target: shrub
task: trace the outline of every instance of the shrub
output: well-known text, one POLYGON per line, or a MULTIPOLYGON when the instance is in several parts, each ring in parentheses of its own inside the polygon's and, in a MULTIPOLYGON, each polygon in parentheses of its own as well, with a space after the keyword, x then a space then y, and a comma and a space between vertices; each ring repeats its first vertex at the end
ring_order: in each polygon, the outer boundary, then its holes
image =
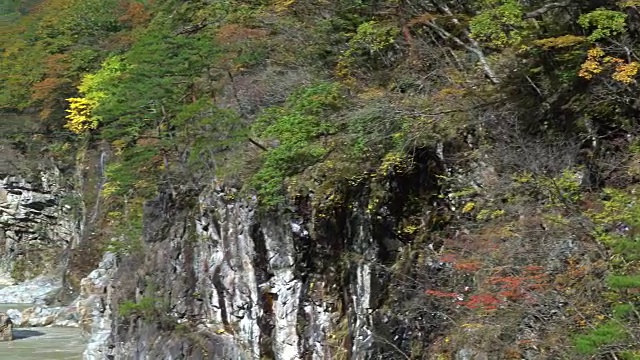
POLYGON ((607 285, 612 288, 619 289, 640 288, 640 275, 612 275, 607 278, 607 285))
POLYGON ((261 204, 269 207, 276 206, 284 201, 284 182, 286 178, 300 172, 309 166, 319 161, 330 150, 325 146, 317 141, 323 136, 328 135, 336 130, 335 124, 328 120, 329 112, 340 107, 343 102, 340 85, 334 83, 324 82, 297 91, 289 98, 283 106, 269 108, 261 115, 252 130, 261 138, 277 145, 267 149, 261 169, 252 177, 251 185, 257 190, 261 204))
POLYGON ((142 317, 142 318, 151 320, 156 318, 160 315, 163 308, 164 301, 161 299, 153 297, 145 296, 138 302, 130 300, 125 301, 119 305, 118 310, 119 316, 124 317, 133 316, 133 315, 142 317))
POLYGON ((628 336, 628 334, 624 327, 618 322, 612 320, 597 327, 586 334, 578 335, 575 339, 575 347, 578 352, 585 355, 594 355, 600 347, 617 343, 617 342, 624 341, 628 336))

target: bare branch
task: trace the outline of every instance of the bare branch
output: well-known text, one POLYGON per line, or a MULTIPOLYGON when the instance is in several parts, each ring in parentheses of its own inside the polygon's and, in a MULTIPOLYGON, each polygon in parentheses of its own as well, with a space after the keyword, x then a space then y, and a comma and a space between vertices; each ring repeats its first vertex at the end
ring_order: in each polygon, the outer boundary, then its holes
MULTIPOLYGON (((459 38, 454 36, 432 21, 426 23, 437 32, 442 37, 451 39, 458 44, 477 55, 484 71, 490 81, 494 84, 497 84, 501 83, 499 78, 492 69, 487 59, 484 54, 480 45, 476 40, 471 37, 469 31, 464 27, 462 31, 469 43, 464 42, 459 38)), ((457 25, 461 25, 458 19, 454 15, 452 11, 444 4, 436 4, 444 13, 451 17, 452 22, 457 25)))
POLYGON ((457 44, 472 52, 477 55, 485 73, 489 79, 493 84, 499 84, 500 80, 492 69, 478 43, 474 40, 470 40, 471 45, 466 43, 457 37, 451 34, 433 22, 427 22, 426 24, 436 31, 443 39, 451 39, 457 44))
POLYGON ((268 151, 268 149, 263 145, 254 140, 250 137, 248 137, 248 141, 252 144, 257 147, 263 151, 268 151))
POLYGON ((549 3, 540 8, 524 14, 523 18, 526 19, 534 18, 544 14, 545 13, 551 10, 559 8, 563 8, 568 6, 570 5, 570 1, 565 1, 563 2, 549 3))

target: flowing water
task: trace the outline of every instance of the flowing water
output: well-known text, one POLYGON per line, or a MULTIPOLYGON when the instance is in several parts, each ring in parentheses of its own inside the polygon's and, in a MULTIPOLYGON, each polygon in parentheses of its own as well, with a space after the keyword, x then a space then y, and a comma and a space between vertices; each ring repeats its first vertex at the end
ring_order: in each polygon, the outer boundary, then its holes
MULTIPOLYGON (((43 328, 20 328, 14 329, 14 341, 8 342, 0 342, 0 360, 79 360, 86 344, 81 336, 80 330, 75 328, 59 328, 45 327, 43 328)), ((0 304, 0 313, 12 308, 21 310, 33 306, 28 304, 0 304)))

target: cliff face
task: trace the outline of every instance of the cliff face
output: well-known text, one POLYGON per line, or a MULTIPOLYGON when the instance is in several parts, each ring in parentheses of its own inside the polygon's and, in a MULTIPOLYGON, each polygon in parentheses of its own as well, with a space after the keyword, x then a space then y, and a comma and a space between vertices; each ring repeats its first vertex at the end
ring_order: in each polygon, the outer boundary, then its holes
MULTIPOLYGON (((398 320, 402 314, 386 305, 385 301, 394 297, 389 270, 381 269, 398 263, 401 243, 392 231, 399 204, 409 195, 428 190, 428 181, 436 172, 420 176, 414 174, 387 184, 397 192, 388 200, 385 221, 370 210, 370 190, 367 185, 353 189, 352 197, 332 210, 332 216, 309 210, 308 199, 300 199, 296 207, 287 211, 268 213, 259 212, 254 200, 240 198, 234 190, 218 188, 176 195, 163 194, 145 206, 145 249, 143 254, 124 257, 120 262, 113 283, 104 285, 94 292, 105 306, 93 321, 104 325, 106 317, 111 328, 110 336, 95 336, 85 358, 98 359, 108 355, 120 359, 341 359, 393 358, 400 351, 393 342, 403 347, 412 335, 409 331, 397 333, 402 327, 398 320), (126 304, 136 298, 136 307, 126 304)), ((419 319, 406 319, 406 325, 419 319)))
MULTIPOLYGON (((313 358, 334 358, 336 350, 328 346, 330 337, 335 335, 337 320, 341 315, 335 307, 339 304, 349 307, 353 330, 358 334, 352 348, 355 358, 365 358, 372 345, 368 336, 370 324, 371 280, 370 270, 365 261, 358 265, 354 278, 345 284, 337 284, 328 279, 331 274, 303 274, 297 261, 307 261, 296 247, 302 241, 310 241, 308 225, 289 216, 258 216, 253 203, 241 201, 227 201, 222 190, 200 195, 195 208, 176 209, 177 204, 164 197, 149 205, 146 239, 149 243, 144 261, 136 273, 135 283, 130 283, 135 264, 123 264, 116 287, 119 291, 134 290, 137 297, 153 297, 162 302, 170 317, 179 323, 185 321, 211 332, 224 346, 214 346, 198 355, 198 342, 168 342, 159 333, 155 339, 147 319, 119 319, 113 326, 119 357, 130 359, 158 359, 164 354, 178 352, 178 356, 213 358, 204 354, 216 353, 225 358, 252 359, 264 356, 280 359, 313 358)), ((358 234, 353 246, 364 247, 365 236, 358 234)), ((335 258, 326 258, 328 263, 341 261, 338 253, 335 258)))
POLYGON ((71 204, 64 202, 72 197, 61 184, 62 178, 58 170, 53 168, 41 171, 38 179, 29 180, 19 176, 6 175, 0 182, 0 264, 5 275, 19 281, 39 275, 55 273, 61 275, 65 267, 64 251, 78 243, 79 237, 79 221, 74 215, 71 204))

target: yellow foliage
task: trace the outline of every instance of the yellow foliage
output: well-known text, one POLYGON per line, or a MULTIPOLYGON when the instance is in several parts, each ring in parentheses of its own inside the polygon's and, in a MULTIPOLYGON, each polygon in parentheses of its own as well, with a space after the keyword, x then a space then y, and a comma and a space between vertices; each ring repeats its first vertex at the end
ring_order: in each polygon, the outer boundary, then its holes
POLYGON ((108 198, 112 195, 120 190, 120 185, 116 182, 108 182, 103 185, 101 196, 104 198, 108 198))
POLYGON ((124 151, 127 145, 126 141, 125 141, 121 139, 118 139, 114 141, 113 140, 112 145, 113 147, 116 155, 121 155, 124 151))
POLYGON ((640 6, 640 0, 627 0, 623 1, 621 1, 617 4, 622 8, 629 7, 636 7, 640 6))
POLYGON ((631 84, 640 69, 640 63, 636 62, 625 63, 622 59, 605 55, 604 51, 600 47, 596 47, 589 50, 587 54, 587 60, 582 65, 578 75, 586 79, 591 79, 596 75, 602 72, 605 65, 610 65, 615 66, 612 76, 613 80, 626 84, 631 84))
POLYGON ((577 75, 586 79, 592 79, 594 75, 600 74, 603 68, 601 64, 601 59, 604 55, 604 51, 598 47, 596 47, 589 50, 587 54, 587 60, 583 63, 579 72, 577 75))
POLYGON ((288 10, 296 1, 297 0, 275 0, 273 5, 274 5, 275 10, 278 12, 284 12, 288 10))
POLYGON ((408 225, 404 227, 400 230, 401 235, 402 234, 409 235, 415 234, 420 228, 419 226, 415 225, 408 225))
POLYGON ((462 213, 468 213, 474 210, 475 206, 475 203, 473 202, 467 202, 464 206, 462 210, 462 213))
POLYGON ((364 100, 371 100, 378 99, 382 97, 386 94, 384 89, 377 87, 367 89, 366 90, 359 94, 359 97, 364 100))
POLYGON ((564 35, 564 36, 542 39, 534 41, 536 45, 540 46, 546 50, 557 48, 561 48, 568 47, 583 43, 586 39, 582 36, 568 35, 564 35))
POLYGON ((401 153, 397 152, 390 152, 383 157, 382 163, 379 167, 377 173, 382 176, 386 176, 392 170, 399 174, 403 173, 411 167, 411 163, 409 158, 405 155, 401 153))
POLYGON ((638 71, 640 68, 640 64, 637 62, 632 62, 627 64, 625 63, 621 63, 616 66, 616 71, 612 76, 614 80, 627 84, 634 82, 633 78, 637 75, 638 71))
POLYGON ((90 114, 97 104, 95 101, 84 98, 69 98, 65 100, 69 101, 69 109, 65 110, 69 113, 66 117, 68 119, 64 127, 77 134, 81 134, 93 129, 96 129, 98 125, 98 120, 90 114))

